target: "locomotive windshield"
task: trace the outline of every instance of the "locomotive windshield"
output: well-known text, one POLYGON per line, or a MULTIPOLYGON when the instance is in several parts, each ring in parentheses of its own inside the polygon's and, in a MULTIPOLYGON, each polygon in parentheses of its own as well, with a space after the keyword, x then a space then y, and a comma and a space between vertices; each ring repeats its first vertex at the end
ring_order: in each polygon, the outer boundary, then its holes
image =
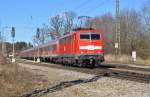
POLYGON ((80 34, 80 39, 90 39, 90 34, 80 34))
POLYGON ((99 40, 100 38, 100 34, 91 34, 91 40, 99 40))
POLYGON ((81 41, 82 39, 85 40, 83 39, 90 40, 100 40, 100 34, 95 33, 97 34, 93 33, 81 33, 80 36, 81 41))

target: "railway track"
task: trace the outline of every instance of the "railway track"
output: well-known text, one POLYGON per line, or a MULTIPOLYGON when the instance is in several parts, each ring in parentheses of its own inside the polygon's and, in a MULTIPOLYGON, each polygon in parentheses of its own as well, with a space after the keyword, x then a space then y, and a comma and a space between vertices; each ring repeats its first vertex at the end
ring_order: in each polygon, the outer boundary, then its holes
POLYGON ((120 69, 112 69, 112 72, 110 69, 110 76, 113 77, 123 79, 134 81, 139 82, 146 83, 150 83, 150 71, 149 73, 145 72, 143 72, 139 71, 141 72, 137 71, 128 70, 126 69, 127 70, 123 69, 124 70, 120 69))
POLYGON ((70 81, 60 82, 59 84, 45 88, 41 89, 36 89, 32 91, 25 93, 17 97, 39 97, 47 94, 50 93, 56 92, 69 87, 80 84, 85 83, 97 81, 98 79, 104 76, 108 77, 117 78, 125 80, 130 80, 143 83, 150 83, 150 71, 144 69, 134 68, 134 70, 131 69, 133 68, 122 68, 111 66, 102 66, 94 69, 86 68, 71 67, 67 66, 60 65, 47 63, 35 63, 27 61, 18 60, 17 62, 19 63, 26 64, 34 65, 38 66, 42 66, 54 68, 61 69, 73 70, 74 71, 86 73, 90 74, 94 74, 97 75, 90 79, 81 79, 70 81))
POLYGON ((134 66, 130 65, 132 66, 126 65, 117 65, 113 64, 115 65, 106 64, 102 66, 107 67, 118 68, 132 70, 141 71, 145 71, 150 72, 150 68, 146 68, 137 66, 134 66))
POLYGON ((57 64, 45 63, 33 63, 31 60, 30 62, 25 60, 23 60, 25 61, 21 60, 16 61, 19 63, 28 64, 40 66, 50 67, 60 69, 64 69, 71 70, 75 71, 80 72, 91 74, 99 75, 101 76, 105 76, 109 77, 122 79, 124 80, 128 80, 144 83, 150 83, 150 70, 145 68, 146 69, 140 68, 142 69, 135 67, 137 68, 131 67, 126 66, 125 68, 121 67, 109 66, 101 66, 93 69, 87 68, 82 68, 69 66, 65 66, 57 64))
POLYGON ((94 76, 93 78, 89 79, 81 79, 70 81, 60 82, 60 83, 56 85, 51 87, 52 86, 42 89, 36 89, 27 93, 24 94, 18 97, 38 97, 48 94, 46 93, 51 93, 59 91, 65 88, 80 84, 85 83, 93 82, 99 80, 97 79, 101 78, 101 76, 94 76))

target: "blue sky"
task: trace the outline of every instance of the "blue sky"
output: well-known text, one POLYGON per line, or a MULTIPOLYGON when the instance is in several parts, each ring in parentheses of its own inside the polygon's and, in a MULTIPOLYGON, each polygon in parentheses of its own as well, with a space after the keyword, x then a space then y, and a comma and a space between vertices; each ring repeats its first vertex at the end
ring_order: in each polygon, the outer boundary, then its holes
MULTIPOLYGON (((108 12, 115 14, 115 0, 0 0, 0 31, 3 31, 6 38, 6 41, 11 41, 10 32, 11 28, 9 27, 15 26, 16 28, 16 41, 28 41, 26 42, 32 41, 32 38, 33 36, 36 32, 36 28, 41 26, 44 24, 49 24, 49 21, 50 17, 64 12, 67 11, 72 11, 76 12, 78 16, 82 15, 91 16, 96 16, 101 15, 108 12)), ((139 10, 144 2, 150 1, 150 0, 120 0, 120 5, 121 9, 129 9, 133 8, 137 10, 139 10)))

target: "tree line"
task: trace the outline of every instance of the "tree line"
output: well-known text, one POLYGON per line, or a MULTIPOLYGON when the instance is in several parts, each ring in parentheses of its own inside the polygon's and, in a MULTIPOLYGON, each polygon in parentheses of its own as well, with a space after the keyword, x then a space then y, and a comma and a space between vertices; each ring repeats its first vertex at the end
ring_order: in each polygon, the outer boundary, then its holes
MULTIPOLYGON (((77 25, 82 25, 85 27, 91 27, 97 29, 102 29, 104 33, 104 41, 105 53, 108 54, 114 54, 115 50, 114 46, 116 38, 116 31, 115 29, 116 17, 111 14, 113 13, 106 13, 100 16, 98 16, 90 18, 89 17, 80 21, 80 23, 78 23, 77 13, 70 11, 70 12, 66 12, 60 15, 57 15, 50 18, 50 22, 49 25, 44 25, 40 28, 39 32, 41 33, 36 34, 33 38, 33 43, 36 44, 42 44, 46 42, 48 40, 47 39, 51 38, 51 40, 57 39, 59 37, 63 36, 66 32, 71 33, 71 30, 76 27, 80 27, 77 25)), ((150 2, 146 2, 140 9, 141 10, 129 9, 125 9, 120 11, 120 15, 119 19, 120 19, 121 45, 121 54, 125 54, 130 55, 133 50, 137 51, 137 55, 144 59, 148 58, 150 55, 150 2)))
MULTIPOLYGON (((15 48, 15 52, 18 53, 23 50, 25 50, 33 47, 32 43, 30 42, 27 43, 27 42, 22 41, 18 42, 20 41, 14 43, 15 48)), ((4 51, 3 52, 5 55, 6 53, 6 56, 13 54, 12 53, 13 44, 9 42, 5 42, 2 44, 1 42, 0 45, 0 52, 4 51), (2 47, 3 44, 5 44, 5 50, 2 50, 2 47)))
MULTIPOLYGON (((132 51, 136 51, 138 56, 139 56, 144 59, 148 58, 150 55, 150 2, 147 2, 149 3, 142 6, 141 11, 138 11, 134 9, 126 9, 121 11, 120 16, 120 21, 121 43, 120 42, 121 48, 121 54, 125 54, 130 55, 132 51)), ((104 42, 105 48, 105 53, 108 54, 114 54, 115 50, 114 47, 116 36, 115 30, 115 26, 116 18, 111 15, 113 14, 109 13, 107 13, 99 17, 94 17, 96 18, 92 19, 90 23, 92 24, 94 28, 101 28, 104 32, 105 44, 104 42)))

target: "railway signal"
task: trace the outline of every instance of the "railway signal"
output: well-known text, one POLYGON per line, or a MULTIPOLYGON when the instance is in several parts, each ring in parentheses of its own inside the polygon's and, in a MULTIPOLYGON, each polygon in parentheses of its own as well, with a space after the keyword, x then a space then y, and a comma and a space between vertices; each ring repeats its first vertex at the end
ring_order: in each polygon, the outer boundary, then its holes
POLYGON ((14 39, 15 36, 15 27, 12 27, 12 29, 11 34, 14 39))
POLYGON ((38 59, 37 57, 37 62, 40 62, 39 53, 39 46, 40 34, 40 30, 41 29, 37 28, 36 37, 38 40, 38 54, 37 55, 38 59))
POLYGON ((15 61, 15 49, 14 44, 15 32, 15 27, 12 27, 11 34, 11 35, 13 39, 12 42, 13 40, 13 48, 12 59, 13 64, 15 61))
POLYGON ((37 28, 36 37, 38 40, 40 37, 40 30, 41 29, 37 28))

